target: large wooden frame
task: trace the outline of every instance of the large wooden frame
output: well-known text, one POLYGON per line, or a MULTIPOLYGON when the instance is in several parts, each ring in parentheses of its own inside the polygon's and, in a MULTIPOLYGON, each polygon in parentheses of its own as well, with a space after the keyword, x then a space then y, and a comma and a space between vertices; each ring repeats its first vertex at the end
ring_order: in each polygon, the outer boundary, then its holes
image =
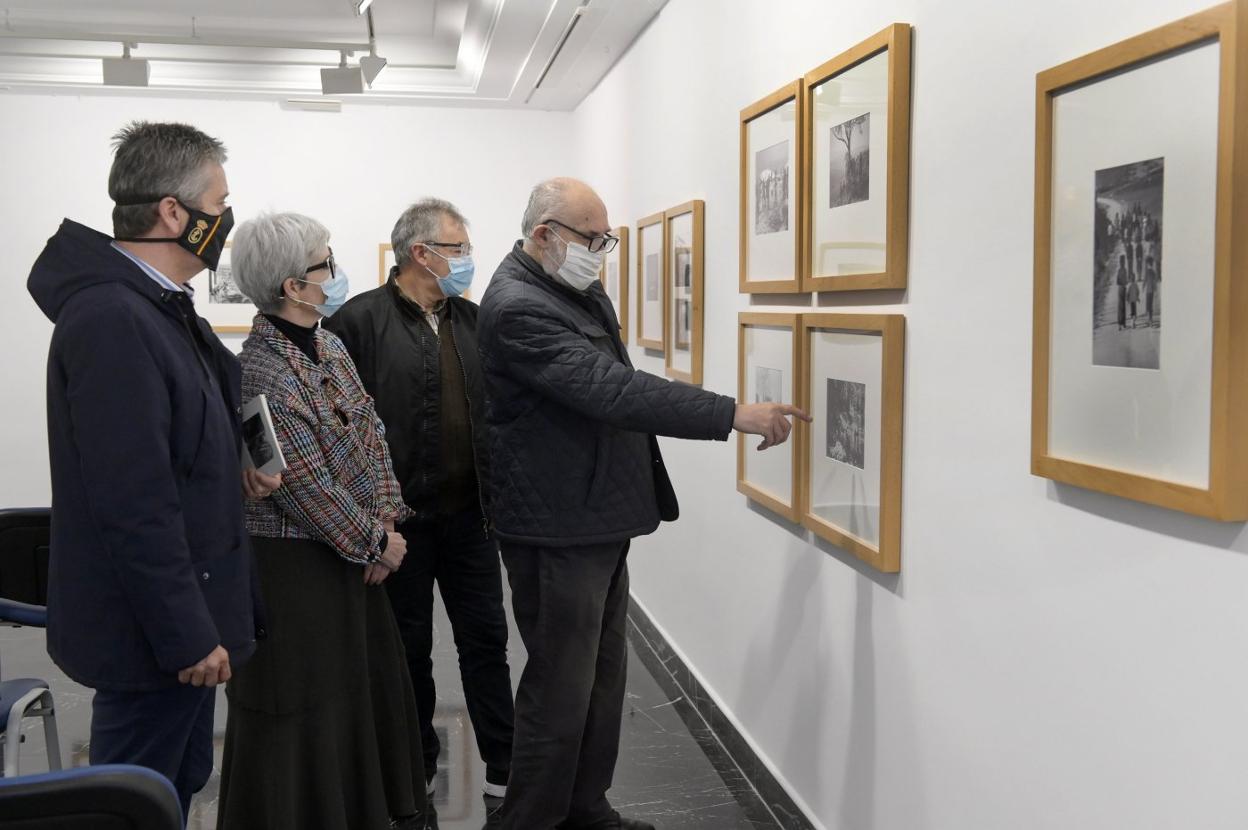
POLYGON ((803 82, 800 78, 746 108, 740 112, 740 191, 739 290, 743 293, 795 293, 802 290, 801 277, 804 266, 804 215, 807 205, 804 195, 806 183, 803 118, 804 108, 802 98, 803 82), (793 277, 785 280, 751 280, 749 270, 751 227, 748 205, 750 183, 748 174, 750 153, 756 150, 749 143, 749 123, 776 110, 790 102, 795 104, 795 110, 790 198, 795 206, 794 249, 793 277))
MULTIPOLYGON (((759 440, 756 436, 737 433, 737 490, 752 500, 795 524, 800 521, 801 493, 801 442, 795 439, 789 442, 792 468, 791 499, 788 505, 774 494, 746 480, 747 453, 754 452, 759 440)), ((745 357, 746 330, 751 327, 789 328, 792 339, 792 360, 789 368, 793 379, 793 400, 801 400, 804 381, 798 337, 800 330, 801 315, 794 313, 759 313, 743 312, 738 315, 738 402, 748 402, 747 363, 745 357)))
POLYGON ((892 25, 806 74, 802 90, 804 209, 799 211, 802 230, 802 291, 841 291, 871 289, 904 289, 907 283, 908 255, 908 218, 911 82, 911 25, 898 23, 892 25), (811 134, 819 125, 814 110, 814 98, 819 85, 853 68, 884 51, 888 53, 888 85, 885 267, 881 272, 837 276, 816 273, 814 253, 814 202, 816 190, 813 184, 815 142, 811 134))
POLYGON ((870 315, 823 313, 804 313, 800 321, 800 364, 805 375, 800 386, 799 406, 806 412, 813 412, 812 396, 815 385, 809 375, 815 365, 811 352, 811 333, 816 330, 832 330, 882 336, 882 353, 880 446, 879 541, 876 546, 812 513, 811 461, 812 429, 820 426, 797 421, 800 467, 800 517, 802 525, 820 537, 844 549, 882 572, 898 572, 900 568, 905 317, 901 315, 870 315))
POLYGON ((664 211, 664 249, 663 280, 665 372, 668 377, 697 385, 703 383, 704 311, 705 208, 703 200, 692 200, 664 211), (677 344, 673 336, 675 292, 675 270, 672 266, 674 240, 670 228, 674 219, 687 215, 692 215, 693 234, 691 260, 689 313, 691 339, 688 345, 691 357, 690 371, 685 371, 673 365, 677 344))
MULTIPOLYGON (((664 239, 660 252, 661 259, 666 260, 666 224, 664 220, 665 212, 659 212, 643 218, 637 222, 637 277, 636 281, 637 313, 637 343, 647 350, 664 351, 667 327, 665 315, 660 313, 662 334, 658 340, 645 337, 645 262, 646 254, 644 248, 645 228, 654 225, 661 225, 664 239)), ((661 283, 659 293, 661 306, 666 309, 665 294, 661 283)), ((665 283, 665 266, 660 265, 660 282, 665 283)))
POLYGON ((619 289, 618 304, 619 328, 621 340, 625 344, 629 343, 629 230, 626 225, 615 228, 613 232, 619 239, 616 250, 611 254, 606 254, 600 274, 600 280, 605 291, 607 287, 607 267, 609 258, 618 254, 619 268, 619 289))
POLYGON ((1033 474, 1073 485, 1227 522, 1248 519, 1248 435, 1243 428, 1248 417, 1248 327, 1242 323, 1248 313, 1248 183, 1248 0, 1234 0, 1041 72, 1037 75, 1034 281, 1033 378, 1031 467, 1033 474), (1058 93, 1123 73, 1186 49, 1215 40, 1220 41, 1216 214, 1214 253, 1214 295, 1209 486, 1203 489, 1049 454, 1052 302, 1052 253, 1053 101, 1058 93))
POLYGON ((387 260, 387 253, 392 255, 393 249, 391 243, 380 243, 378 246, 378 285, 385 285, 388 279, 389 267, 387 260))

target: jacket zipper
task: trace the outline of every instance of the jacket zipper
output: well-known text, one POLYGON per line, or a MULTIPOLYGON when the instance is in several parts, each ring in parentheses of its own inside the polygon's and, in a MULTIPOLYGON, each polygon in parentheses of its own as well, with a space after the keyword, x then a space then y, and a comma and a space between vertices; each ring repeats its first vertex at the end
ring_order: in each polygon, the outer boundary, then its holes
POLYGON ((472 405, 469 393, 469 383, 464 364, 457 340, 454 336, 452 317, 448 314, 446 322, 451 328, 453 347, 464 383, 464 394, 467 405, 468 419, 471 433, 470 444, 472 452, 474 469, 478 492, 478 502, 482 517, 482 525, 484 533, 488 538, 490 531, 490 523, 484 509, 483 489, 481 479, 481 472, 475 445, 476 430, 472 416, 472 405))
MULTIPOLYGON (((191 328, 192 324, 184 311, 175 305, 174 311, 182 321, 182 328, 189 338, 192 350, 210 386, 216 387, 211 373, 197 343, 195 332, 191 328)), ((162 302, 169 303, 173 298, 172 292, 166 291, 162 296, 162 302)))

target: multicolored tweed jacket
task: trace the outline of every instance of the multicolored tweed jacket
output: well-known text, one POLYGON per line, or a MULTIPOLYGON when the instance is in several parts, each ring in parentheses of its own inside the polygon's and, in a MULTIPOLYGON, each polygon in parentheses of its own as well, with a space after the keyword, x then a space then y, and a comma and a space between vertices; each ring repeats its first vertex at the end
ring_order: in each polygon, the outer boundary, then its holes
POLYGON ((363 564, 378 560, 385 531, 383 521, 402 522, 413 513, 402 501, 400 487, 395 478, 382 424, 341 339, 324 329, 315 333, 319 367, 262 315, 256 316, 240 357, 243 369, 242 400, 265 393, 287 467, 282 476, 282 486, 267 499, 247 501, 246 521, 249 534, 262 537, 308 539, 326 543, 347 560, 363 564))

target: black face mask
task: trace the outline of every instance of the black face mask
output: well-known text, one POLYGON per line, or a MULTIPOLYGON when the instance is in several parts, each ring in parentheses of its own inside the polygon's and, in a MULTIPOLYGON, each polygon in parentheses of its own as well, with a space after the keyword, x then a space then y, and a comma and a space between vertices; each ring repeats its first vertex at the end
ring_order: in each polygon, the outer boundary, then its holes
MULTIPOLYGON (((178 204, 186 210, 190 217, 185 229, 180 236, 169 238, 118 238, 117 241, 145 243, 156 243, 173 242, 197 257, 211 270, 216 270, 229 233, 234 225, 232 208, 226 208, 222 214, 215 216, 190 207, 178 200, 178 204)), ((115 203, 121 206, 140 204, 150 204, 160 199, 143 199, 115 203)))

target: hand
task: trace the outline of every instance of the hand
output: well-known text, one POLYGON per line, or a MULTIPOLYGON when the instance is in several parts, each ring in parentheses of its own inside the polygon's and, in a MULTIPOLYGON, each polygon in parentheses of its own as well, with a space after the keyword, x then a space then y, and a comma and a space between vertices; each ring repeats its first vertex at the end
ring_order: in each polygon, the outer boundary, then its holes
POLYGON ((232 676, 228 652, 219 644, 209 655, 194 665, 178 672, 178 682, 198 687, 214 687, 219 683, 226 683, 232 676))
POLYGON ((801 410, 789 404, 769 403, 737 404, 733 428, 744 433, 761 435, 764 439, 757 448, 761 451, 782 443, 788 438, 792 428, 790 416, 809 422, 812 418, 801 410))
POLYGON ((366 566, 364 572, 364 580, 367 585, 373 586, 381 584, 390 575, 391 571, 386 565, 379 563, 374 563, 366 566))
POLYGON ((377 564, 386 568, 390 571, 398 570, 407 552, 406 542, 403 536, 397 532, 387 531, 388 539, 386 547, 377 564))
POLYGON ((280 473, 273 475, 266 475, 253 468, 249 467, 243 471, 243 489, 247 499, 264 499, 281 486, 282 481, 280 473))

